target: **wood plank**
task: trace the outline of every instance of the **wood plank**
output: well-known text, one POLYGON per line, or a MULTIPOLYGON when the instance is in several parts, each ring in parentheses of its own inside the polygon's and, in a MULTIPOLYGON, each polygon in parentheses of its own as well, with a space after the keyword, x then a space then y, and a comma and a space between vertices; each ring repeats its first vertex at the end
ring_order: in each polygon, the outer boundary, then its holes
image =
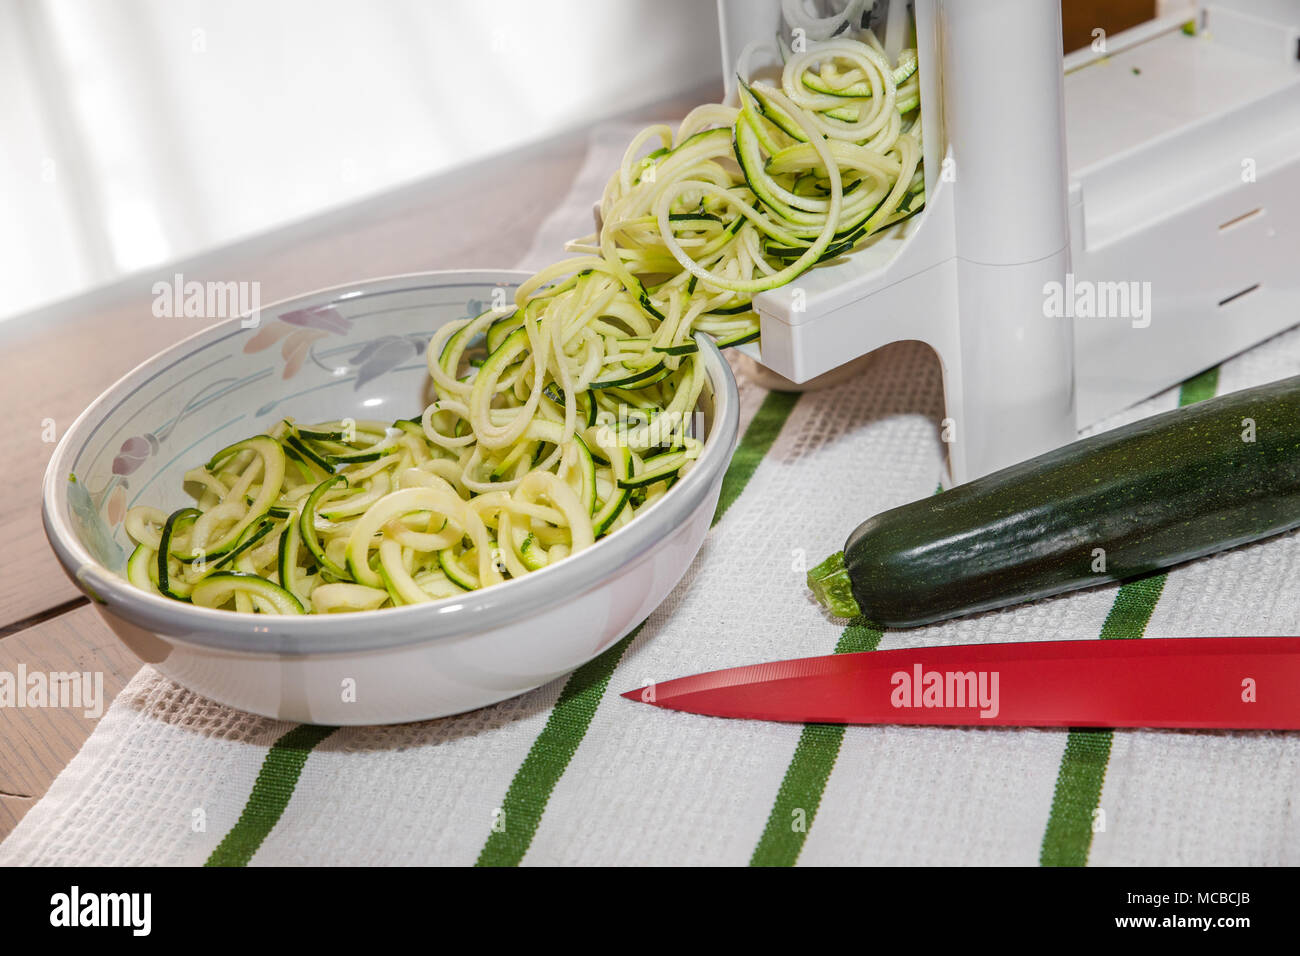
MULTIPOLYGON (((11 426, 0 431, 0 482, 9 490, 0 499, 0 526, 5 528, 8 546, 0 554, 0 626, 20 621, 67 601, 78 593, 62 572, 46 542, 39 513, 41 479, 54 446, 41 440, 45 420, 51 419, 60 437, 87 405, 118 378, 155 353, 203 328, 202 320, 155 318, 151 311, 153 282, 181 271, 187 280, 259 281, 264 303, 357 279, 435 269, 511 267, 527 251, 537 227, 565 195, 585 155, 589 124, 536 145, 531 145, 203 255, 136 274, 98 291, 0 323, 0 350, 7 372, 0 380, 0 407, 5 408, 11 426)), ((719 90, 711 87, 652 107, 624 119, 681 116, 694 104, 718 100, 719 90)))
POLYGON ((38 800, 33 797, 22 797, 0 793, 0 841, 13 830, 26 813, 38 800))
POLYGON ((87 717, 82 707, 0 708, 0 840, 10 832, 25 812, 44 794, 55 777, 77 753, 115 697, 141 666, 139 660, 119 641, 92 606, 85 605, 0 639, 0 671, 16 674, 21 663, 28 673, 88 672, 102 674, 103 686, 100 713, 87 717))
POLYGON ((1156 0, 1062 0, 1062 21, 1064 50, 1068 52, 1088 46, 1093 42, 1092 30, 1100 28, 1110 36, 1156 17, 1156 0))

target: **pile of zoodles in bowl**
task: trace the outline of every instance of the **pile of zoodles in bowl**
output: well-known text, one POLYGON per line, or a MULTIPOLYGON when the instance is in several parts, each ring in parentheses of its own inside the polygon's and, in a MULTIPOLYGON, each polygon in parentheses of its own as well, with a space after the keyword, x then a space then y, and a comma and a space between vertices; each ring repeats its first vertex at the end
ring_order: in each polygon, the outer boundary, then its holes
POLYGON ((518 288, 513 310, 495 310, 439 328, 427 350, 434 400, 419 417, 392 423, 348 420, 307 425, 288 420, 221 451, 184 475, 196 504, 170 514, 145 506, 130 509, 124 526, 137 545, 128 562, 128 578, 143 589, 205 607, 261 614, 352 611, 427 602, 526 575, 590 546, 651 507, 688 471, 701 446, 691 422, 705 380, 694 335, 705 332, 723 347, 757 339, 759 326, 750 297, 789 282, 814 265, 845 254, 871 235, 917 212, 923 204, 916 52, 907 49, 891 64, 873 33, 831 39, 787 56, 778 84, 742 84, 739 108, 712 104, 692 111, 676 130, 654 125, 635 138, 602 197, 600 232, 568 246, 577 254, 539 272, 518 288))

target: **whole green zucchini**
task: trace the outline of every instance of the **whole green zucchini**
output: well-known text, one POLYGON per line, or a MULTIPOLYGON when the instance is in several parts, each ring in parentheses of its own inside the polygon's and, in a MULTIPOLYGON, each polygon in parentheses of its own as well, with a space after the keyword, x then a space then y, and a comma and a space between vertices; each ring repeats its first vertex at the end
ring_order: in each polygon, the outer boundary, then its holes
POLYGON ((853 531, 842 550, 808 573, 809 584, 818 599, 840 617, 861 615, 883 626, 910 627, 1032 600, 1075 589, 1136 577, 1300 526, 1300 380, 1299 376, 1180 408, 1070 444, 939 494, 874 516, 853 531))

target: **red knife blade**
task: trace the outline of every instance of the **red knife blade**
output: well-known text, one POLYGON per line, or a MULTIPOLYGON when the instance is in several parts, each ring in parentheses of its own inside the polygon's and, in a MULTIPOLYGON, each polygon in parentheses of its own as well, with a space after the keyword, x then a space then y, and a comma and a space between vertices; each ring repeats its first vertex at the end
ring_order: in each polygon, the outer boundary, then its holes
POLYGON ((621 696, 671 709, 721 717, 821 723, 1067 727, 1138 727, 1198 729, 1300 729, 1300 636, 1022 642, 917 648, 812 657, 730 668, 650 684, 621 696))

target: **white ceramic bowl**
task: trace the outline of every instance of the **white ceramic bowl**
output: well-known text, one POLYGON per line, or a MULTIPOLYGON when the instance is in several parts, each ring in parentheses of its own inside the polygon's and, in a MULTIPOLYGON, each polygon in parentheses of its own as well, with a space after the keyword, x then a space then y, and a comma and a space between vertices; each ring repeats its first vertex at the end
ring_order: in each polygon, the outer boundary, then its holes
POLYGON ((451 271, 374 280, 329 289, 263 308, 259 328, 243 328, 238 318, 213 326, 148 360, 111 387, 70 428, 55 451, 44 481, 43 514, 48 537, 65 569, 116 633, 142 659, 196 693, 255 714, 319 724, 362 724, 410 721, 461 712, 517 695, 574 669, 604 651, 644 619, 679 581, 704 539, 736 441, 739 401, 731 371, 712 343, 700 337, 709 384, 700 402, 708 437, 695 467, 653 508, 587 550, 519 580, 427 604, 359 613, 283 617, 201 609, 136 589, 120 574, 130 545, 120 523, 127 507, 145 502, 168 511, 191 503, 182 490, 182 473, 218 449, 290 415, 304 421, 356 418, 397 419, 423 410, 428 380, 424 354, 429 335, 441 324, 476 313, 512 294, 527 272, 451 271))

